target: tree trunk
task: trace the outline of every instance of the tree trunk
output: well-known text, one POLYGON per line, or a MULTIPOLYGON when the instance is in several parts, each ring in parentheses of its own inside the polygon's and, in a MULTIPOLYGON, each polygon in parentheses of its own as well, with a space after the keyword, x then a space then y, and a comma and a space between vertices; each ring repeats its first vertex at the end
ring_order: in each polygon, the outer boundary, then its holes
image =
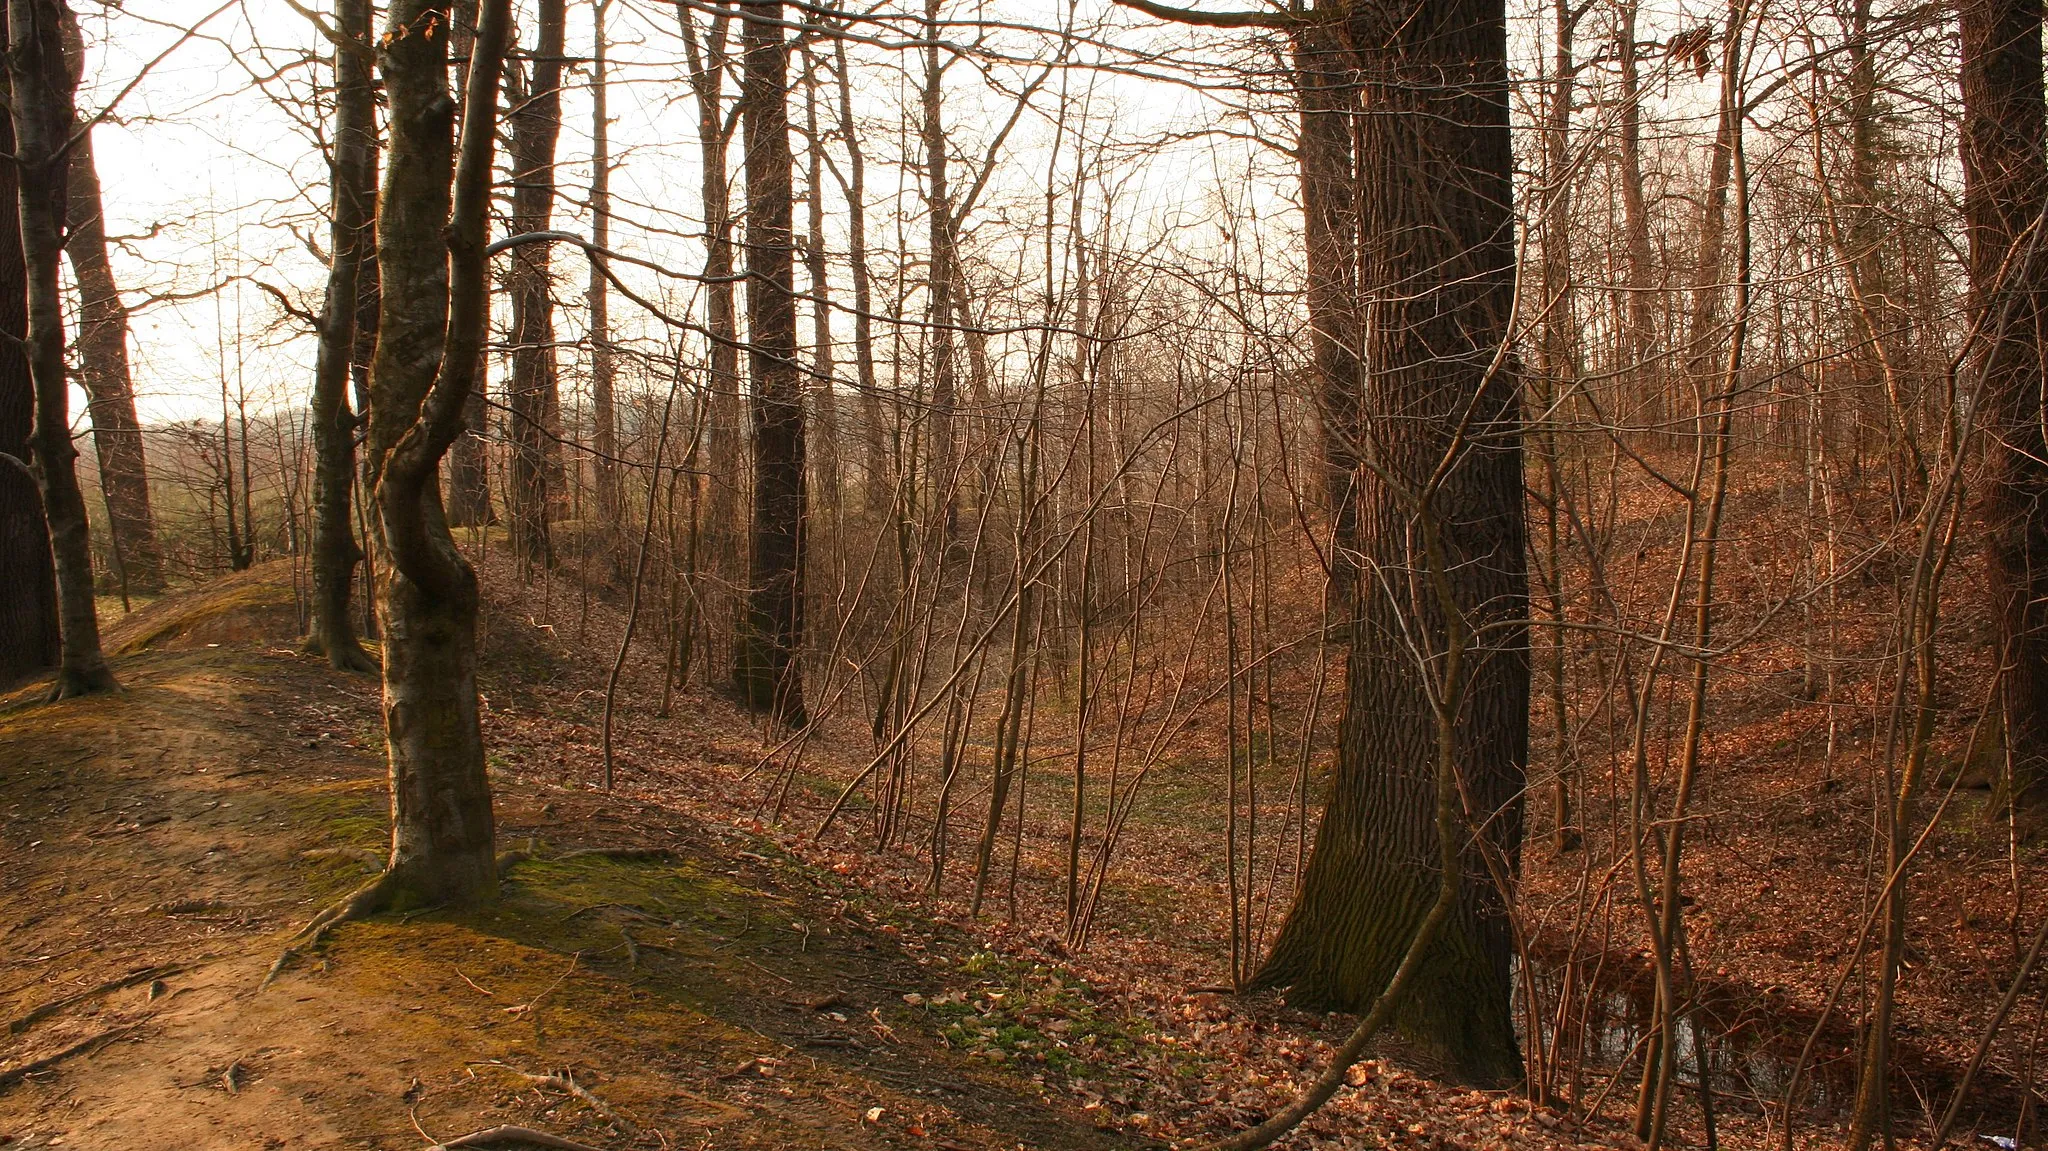
POLYGON ((68 212, 69 139, 75 127, 75 78, 65 58, 62 35, 65 13, 64 0, 9 0, 7 63, 19 185, 20 230, 27 285, 27 357, 35 392, 36 412, 33 444, 36 472, 48 527, 59 611, 60 659, 52 700, 118 689, 102 651, 97 620, 89 525, 74 465, 78 454, 70 435, 61 267, 68 212))
MULTIPOLYGON (((722 9, 708 19, 700 32, 688 6, 678 3, 678 19, 685 46, 689 79, 697 109, 701 199, 706 229, 705 256, 707 335, 709 341, 708 508, 704 530, 710 555, 708 578, 697 585, 706 590, 738 584, 739 488, 745 450, 739 369, 739 341, 732 212, 728 165, 729 148, 736 125, 724 107, 724 79, 728 64, 729 12, 722 9)), ((711 619, 729 618, 725 613, 708 613, 711 619)))
MULTIPOLYGON (((128 351, 129 319, 109 262, 101 190, 89 126, 81 124, 73 129, 76 140, 70 165, 68 251, 79 293, 78 334, 79 381, 87 394, 101 484, 119 576, 128 591, 159 592, 164 584, 163 558, 154 530, 143 436, 136 411, 128 351)), ((66 10, 63 30, 67 60, 75 83, 83 68, 83 40, 74 14, 66 10)))
POLYGON ((806 721, 799 656, 803 637, 803 577, 806 504, 805 449, 801 376, 796 359, 792 182, 793 164, 787 116, 789 48, 779 23, 784 8, 779 0, 750 0, 742 6, 744 137, 747 208, 746 251, 749 359, 755 453, 754 504, 748 601, 735 652, 734 683, 746 705, 798 727, 806 721))
POLYGON ((932 483, 937 503, 934 554, 943 559, 950 555, 959 537, 957 394, 953 333, 957 266, 957 253, 953 235, 954 213, 950 191, 948 144, 943 117, 943 66, 940 49, 939 0, 926 0, 924 15, 926 34, 924 70, 921 87, 921 141, 924 153, 929 236, 929 351, 932 375, 929 416, 932 483))
MULTIPOLYGON (((550 244, 534 243, 515 248, 507 281, 513 309, 511 364, 508 407, 512 446, 508 507, 513 551, 524 564, 542 566, 553 563, 549 524, 556 469, 559 399, 553 318, 550 244)), ((512 180, 510 229, 515 235, 549 229, 556 186, 554 164, 561 124, 560 99, 565 17, 565 0, 538 0, 535 44, 522 88, 513 93, 508 150, 512 180)))
POLYGON ((321 319, 310 415, 315 459, 313 502, 314 540, 311 564, 313 603, 307 650, 324 655, 336 669, 367 672, 375 668, 358 643, 350 611, 355 570, 363 555, 354 537, 353 500, 356 419, 349 398, 364 283, 363 268, 374 255, 375 101, 371 62, 372 9, 370 0, 335 0, 336 31, 356 47, 335 49, 336 102, 331 179, 330 270, 321 319))
MULTIPOLYGON (((48 528, 43 515, 41 497, 31 464, 36 395, 24 348, 28 332, 28 301, 19 214, 0 210, 0 450, 7 458, 0 461, 0 584, 11 592, 0 596, 0 684, 7 684, 57 665, 60 649, 56 587, 48 528)), ((18 176, 14 164, 0 163, 0 206, 18 203, 18 176)), ((14 142, 11 119, 0 114, 0 153, 13 154, 14 142)))
POLYGON ((1985 434, 1986 466, 1980 509, 1990 560, 1992 604, 2002 651, 2001 687, 2011 800, 2034 823, 2048 808, 2048 447, 2043 437, 2044 291, 2048 291, 2048 257, 2037 227, 2048 195, 2048 160, 2044 160, 2042 18, 2039 6, 2014 0, 1969 0, 1961 5, 1963 124, 1961 151, 1965 177, 1964 214, 1969 241, 1970 300, 1976 322, 1973 355, 1979 384, 1978 417, 1985 434))
POLYGON ((1372 385, 1324 418, 1358 412, 1358 426, 1345 429, 1364 461, 1351 478, 1364 577, 1352 586, 1347 703, 1332 794, 1296 899, 1256 985, 1289 987, 1291 999, 1311 1007, 1363 1010, 1384 989, 1435 900, 1440 886, 1436 775, 1442 729, 1480 845, 1467 849, 1458 904, 1397 1010, 1396 1023, 1411 1042, 1461 1080, 1495 1084, 1517 1080, 1522 1067, 1510 1015, 1508 898, 1489 872, 1513 877, 1519 854, 1529 691, 1523 482, 1515 363, 1504 348, 1514 296, 1514 239, 1503 0, 1378 0, 1346 11, 1348 39, 1358 53, 1359 104, 1376 112, 1355 122, 1359 292, 1375 310, 1361 348, 1372 385))
MULTIPOLYGON (((485 527, 499 522, 490 496, 489 416, 486 363, 480 363, 474 377, 474 388, 464 407, 464 432, 450 448, 448 468, 449 485, 448 518, 453 527, 485 527)), ((476 27, 476 0, 455 0, 450 9, 452 17, 450 52, 456 76, 464 76, 476 27)), ((457 104, 460 119, 466 84, 458 80, 457 104)), ((369 288, 371 316, 376 312, 375 282, 369 288)), ((375 281, 373 263, 367 271, 375 281)), ((374 335, 374 321, 367 328, 374 335)))
POLYGON ((607 49, 609 0, 599 0, 596 6, 591 82, 592 119, 591 240, 597 250, 591 253, 587 295, 590 317, 592 412, 594 424, 592 436, 599 524, 610 525, 623 523, 624 508, 619 479, 614 392, 616 365, 609 324, 607 258, 601 251, 609 248, 611 213, 609 189, 611 162, 609 143, 607 49))
POLYGON ((455 104, 447 91, 447 37, 421 35, 417 30, 446 26, 447 8, 431 0, 396 0, 379 51, 390 111, 390 145, 378 216, 379 336, 372 365, 368 455, 376 481, 377 605, 385 639, 384 702, 392 797, 392 845, 384 893, 387 903, 471 905, 492 900, 497 890, 491 798, 484 763, 476 682, 477 578, 448 531, 439 484, 440 459, 464 429, 464 408, 473 390, 486 322, 485 250, 498 84, 508 34, 509 0, 485 0, 472 49, 459 154, 450 148, 455 104))

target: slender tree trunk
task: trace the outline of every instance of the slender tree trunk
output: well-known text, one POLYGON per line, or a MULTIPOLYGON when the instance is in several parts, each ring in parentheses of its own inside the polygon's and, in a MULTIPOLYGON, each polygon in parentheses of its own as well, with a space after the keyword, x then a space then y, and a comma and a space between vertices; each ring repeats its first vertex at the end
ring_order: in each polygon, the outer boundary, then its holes
POLYGON ((484 0, 472 49, 459 153, 451 147, 455 107, 447 86, 448 37, 422 35, 419 30, 446 26, 448 8, 431 0, 395 0, 378 51, 390 108, 390 145, 377 218, 381 316, 373 368, 367 462, 376 479, 377 604, 385 638, 384 703, 392 795, 392 847, 383 896, 392 903, 468 905, 490 901, 497 891, 493 817, 483 752, 476 681, 477 577, 448 532, 439 483, 439 461, 464 428, 464 410, 481 356, 487 305, 485 250, 499 80, 510 24, 509 0, 484 0))
POLYGON ((1654 308, 1655 255, 1652 246, 1641 151, 1642 91, 1638 68, 1637 18, 1640 0, 1621 0, 1615 45, 1620 83, 1619 106, 1617 110, 1617 167, 1622 196, 1626 260, 1626 332, 1623 341, 1623 371, 1638 378, 1640 399, 1646 403, 1643 418, 1653 424, 1662 420, 1666 407, 1648 358, 1656 339, 1654 308))
POLYGON ((1324 418, 1360 417, 1344 430, 1365 461, 1351 478, 1365 578, 1353 582, 1347 700, 1331 797, 1294 905, 1256 984, 1289 987, 1291 1000, 1317 1007, 1362 1010, 1380 996, 1438 896, 1441 845, 1436 822, 1436 764, 1448 754, 1480 846, 1458 853, 1466 865, 1456 906, 1395 1013, 1407 1038, 1466 1082, 1508 1083, 1522 1074, 1510 1010, 1511 937, 1504 893, 1488 873, 1517 870, 1528 731, 1527 589, 1521 441, 1515 363, 1504 347, 1514 298, 1515 258, 1503 0, 1376 0, 1343 12, 1359 68, 1360 103, 1376 113, 1355 121, 1360 295, 1376 310, 1363 350, 1372 385, 1324 418))
POLYGON ((754 502, 747 604, 735 652, 734 683, 746 705, 797 727, 806 722, 800 656, 804 632, 803 578, 806 526, 805 433, 801 375, 797 361, 792 188, 793 163, 787 115, 789 46, 781 26, 781 0, 747 0, 742 5, 744 132, 747 207, 746 255, 750 377, 755 454, 754 502))
MULTIPOLYGON (((742 414, 735 258, 728 156, 736 123, 727 113, 724 96, 731 14, 722 8, 700 28, 687 4, 678 4, 677 10, 697 113, 701 199, 705 223, 706 326, 709 345, 708 496, 704 527, 711 579, 699 582, 698 587, 725 587, 739 582, 740 484, 746 446, 742 414)), ((705 613, 709 619, 723 618, 717 613, 705 613)))
MULTIPOLYGON (((70 168, 68 252, 79 294, 77 349, 80 381, 88 397, 96 454, 112 543, 123 583, 130 591, 159 592, 164 584, 163 560, 152 516, 144 440, 136 411, 128 351, 129 319, 109 262, 102 196, 89 125, 77 125, 70 168)), ((75 15, 65 10, 65 53, 75 81, 83 69, 83 40, 75 15)))
MULTIPOLYGON (((592 412, 594 423, 592 445, 595 456, 596 488, 599 524, 610 525, 623 522, 624 506, 619 479, 614 391, 616 376, 615 352, 611 345, 608 303, 607 257, 601 251, 591 253, 587 295, 590 317, 592 412)), ((609 248, 611 219, 607 55, 609 0, 599 0, 596 6, 591 86, 592 115, 591 240, 597 249, 609 248)))
POLYGON ((948 144, 943 115, 943 63, 940 49, 939 0, 926 0, 924 13, 926 36, 921 94, 921 141, 924 151, 928 221, 930 324, 928 345, 932 372, 928 426, 931 455, 931 478, 937 501, 937 554, 942 557, 951 552, 959 535, 957 393, 953 332, 957 267, 953 205, 950 191, 948 144))
POLYGON ((75 127, 75 77, 65 55, 62 34, 66 14, 64 0, 8 0, 7 69, 19 183, 18 204, 28 303, 27 356, 35 393, 34 463, 48 526, 59 610, 60 662, 51 700, 119 689, 103 655, 99 634, 87 512, 77 479, 69 419, 61 267, 68 212, 69 139, 75 127))
POLYGON ((1986 472, 1979 505, 1990 561, 1992 605, 2002 654, 2001 687, 2011 800, 2033 826, 2048 809, 2048 442, 2044 442, 2043 343, 2048 334, 2048 244, 2039 231, 2048 197, 2048 158, 2044 158, 2042 20, 2040 6, 2018 0, 1967 0, 1961 5, 1963 124, 1961 147, 1965 178, 1964 215, 1969 241, 1970 297, 1976 323, 1973 357, 1979 383, 1978 418, 1985 434, 1986 472))
POLYGON ((872 323, 872 289, 866 221, 866 159, 859 138, 844 37, 834 37, 839 126, 848 157, 848 178, 844 188, 849 236, 849 258, 854 300, 853 335, 856 376, 864 425, 864 511, 873 512, 893 505, 884 422, 876 373, 872 323))
POLYGON ((314 542, 311 560, 313 599, 308 651, 324 654, 337 669, 367 672, 375 668, 358 643, 350 609, 355 570, 363 555, 355 539, 352 502, 356 462, 354 436, 358 423, 348 397, 357 346, 357 321, 364 285, 363 269, 374 257, 374 221, 376 134, 371 0, 335 0, 335 30, 353 47, 335 49, 336 103, 331 181, 330 269, 320 328, 310 416, 314 445, 314 542))
MULTIPOLYGON (((61 651, 56 587, 49 533, 33 466, 33 436, 37 398, 25 350, 29 329, 27 285, 18 210, 0 210, 0 451, 6 458, 0 460, 0 586, 11 590, 0 598, 0 684, 55 667, 61 651)), ((0 205, 10 209, 18 203, 19 185, 16 165, 0 162, 0 205)), ((13 154, 14 138, 11 118, 0 114, 0 153, 13 154)))
POLYGON ((803 54, 806 67, 805 124, 807 151, 807 233, 804 251, 812 315, 810 390, 815 399, 808 438, 814 454, 823 510, 836 521, 841 499, 841 483, 836 390, 827 247, 825 236, 824 172, 826 167, 825 144, 819 125, 820 86, 819 63, 807 45, 803 54))
MULTIPOLYGON (((448 519, 452 526, 479 527, 494 525, 499 521, 491 497, 489 438, 490 416, 486 362, 478 364, 473 391, 464 404, 464 432, 450 448, 448 468, 448 519)), ((462 115, 467 85, 460 79, 465 75, 477 24, 477 0, 455 0, 450 7, 451 19, 450 55, 457 81, 458 123, 462 115)), ((374 260, 365 271, 372 278, 365 311, 370 347, 374 348, 375 318, 377 311, 374 260)), ((361 362, 367 364, 369 357, 366 352, 361 362)))
MULTIPOLYGON (((557 489, 559 398, 553 315, 550 244, 536 243, 515 248, 507 281, 513 309, 511 365, 508 410, 512 449, 508 503, 512 548, 523 564, 544 567, 553 563, 549 521, 557 489)), ((535 42, 522 86, 513 92, 508 153, 512 177, 510 228, 514 235, 548 230, 557 183, 554 168, 561 123, 560 96, 566 13, 564 0, 538 0, 535 42)))

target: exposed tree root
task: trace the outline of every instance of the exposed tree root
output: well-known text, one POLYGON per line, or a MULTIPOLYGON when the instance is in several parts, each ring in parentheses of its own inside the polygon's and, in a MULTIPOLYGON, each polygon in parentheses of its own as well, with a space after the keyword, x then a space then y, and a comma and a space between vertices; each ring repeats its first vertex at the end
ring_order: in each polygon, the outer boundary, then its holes
POLYGON ((108 1029, 71 1045, 52 1054, 0 1073, 0 1091, 6 1091, 27 1076, 49 1069, 71 1056, 87 1052, 107 1042, 133 1032, 137 1025, 130 1024, 108 1029))
POLYGON ((180 964, 149 967, 87 989, 36 1008, 8 1023, 6 1030, 9 1035, 18 1035, 36 1023, 77 1004, 107 993, 190 970, 195 964, 180 964))
POLYGON ((519 1126, 503 1125, 465 1135, 430 1147, 425 1151, 451 1151, 458 1148, 487 1147, 496 1144, 525 1144, 560 1151, 604 1151, 604 1149, 519 1126))
POLYGON ((116 693, 122 690, 109 668, 102 663, 96 666, 84 668, 67 668, 60 670, 45 701, 51 703, 103 693, 116 693))
POLYGON ((328 932, 340 924, 372 914, 381 908, 393 885, 395 873, 387 870, 317 915, 295 935, 269 969, 257 990, 265 989, 304 952, 318 945, 328 932))

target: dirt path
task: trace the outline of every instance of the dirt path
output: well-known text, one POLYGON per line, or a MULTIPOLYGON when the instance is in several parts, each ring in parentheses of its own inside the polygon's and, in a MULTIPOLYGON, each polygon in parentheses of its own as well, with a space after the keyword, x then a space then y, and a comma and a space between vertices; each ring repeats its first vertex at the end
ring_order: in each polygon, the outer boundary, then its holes
POLYGON ((101 1148, 414 1148, 498 1124, 522 1124, 609 1148, 1126 1147, 1013 1074, 946 1045, 933 1005, 959 977, 957 949, 909 940, 821 877, 736 832, 582 793, 499 781, 504 842, 535 841, 535 860, 515 868, 500 907, 473 917, 430 913, 348 926, 265 990, 257 989, 287 935, 375 867, 385 815, 373 687, 280 649, 272 603, 233 582, 188 605, 158 605, 110 635, 140 648, 117 661, 126 694, 43 707, 29 689, 0 700, 0 977, 0 1147, 101 1148))

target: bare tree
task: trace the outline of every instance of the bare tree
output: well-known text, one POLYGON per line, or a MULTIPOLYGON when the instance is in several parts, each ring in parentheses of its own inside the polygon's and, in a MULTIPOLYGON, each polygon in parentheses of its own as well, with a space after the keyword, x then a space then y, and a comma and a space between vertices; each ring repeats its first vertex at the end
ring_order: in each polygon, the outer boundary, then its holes
MULTIPOLYGON (((130 366, 128 313, 111 268, 100 183, 89 122, 74 128, 69 189, 69 231, 66 246, 79 294, 78 337, 79 378, 88 397, 98 467, 118 576, 125 588, 143 592, 161 591, 164 581, 163 560, 152 513, 144 439, 136 410, 130 366)), ((84 46, 76 16, 67 9, 64 13, 65 50, 76 81, 84 69, 84 46)))
POLYGON ((475 573, 449 534, 439 486, 439 462, 459 434, 482 348, 487 298, 485 263, 496 101, 509 24, 509 0, 484 0, 471 53, 459 150, 452 146, 454 108, 447 82, 448 8, 435 0, 401 0, 391 5, 379 52, 392 123, 377 232, 382 312, 372 368, 368 463, 375 481, 378 609, 385 637, 384 694, 393 812, 391 856, 376 899, 469 905, 493 899, 498 888, 491 795, 485 771, 476 680, 476 624, 479 598, 475 573))
POLYGON ((330 263, 310 408, 314 454, 313 501, 312 608, 307 646, 339 669, 366 672, 375 668, 357 640, 350 610, 356 567, 363 556, 355 535, 353 498, 356 464, 355 437, 360 424, 349 399, 358 342, 357 322, 365 289, 364 269, 375 257, 374 203, 376 172, 376 139, 371 0, 336 0, 334 64, 336 88, 331 168, 330 263))
POLYGON ((87 512, 77 478, 69 419, 61 267, 69 202, 70 140, 77 123, 74 97, 76 80, 63 46, 64 0, 10 0, 7 10, 8 39, 6 57, 19 186, 20 235, 27 276, 27 354, 35 392, 34 464, 48 526, 58 599, 61 651, 53 701, 119 688, 101 650, 87 512))
POLYGON ((804 631, 803 580, 807 508, 803 391, 797 353, 793 231, 793 162, 787 117, 789 44, 781 26, 781 0, 747 0, 742 6, 744 134, 747 206, 746 258, 749 335, 748 352, 755 451, 754 500, 747 604, 734 654, 734 682, 744 703, 796 727, 807 722, 800 657, 804 631))

